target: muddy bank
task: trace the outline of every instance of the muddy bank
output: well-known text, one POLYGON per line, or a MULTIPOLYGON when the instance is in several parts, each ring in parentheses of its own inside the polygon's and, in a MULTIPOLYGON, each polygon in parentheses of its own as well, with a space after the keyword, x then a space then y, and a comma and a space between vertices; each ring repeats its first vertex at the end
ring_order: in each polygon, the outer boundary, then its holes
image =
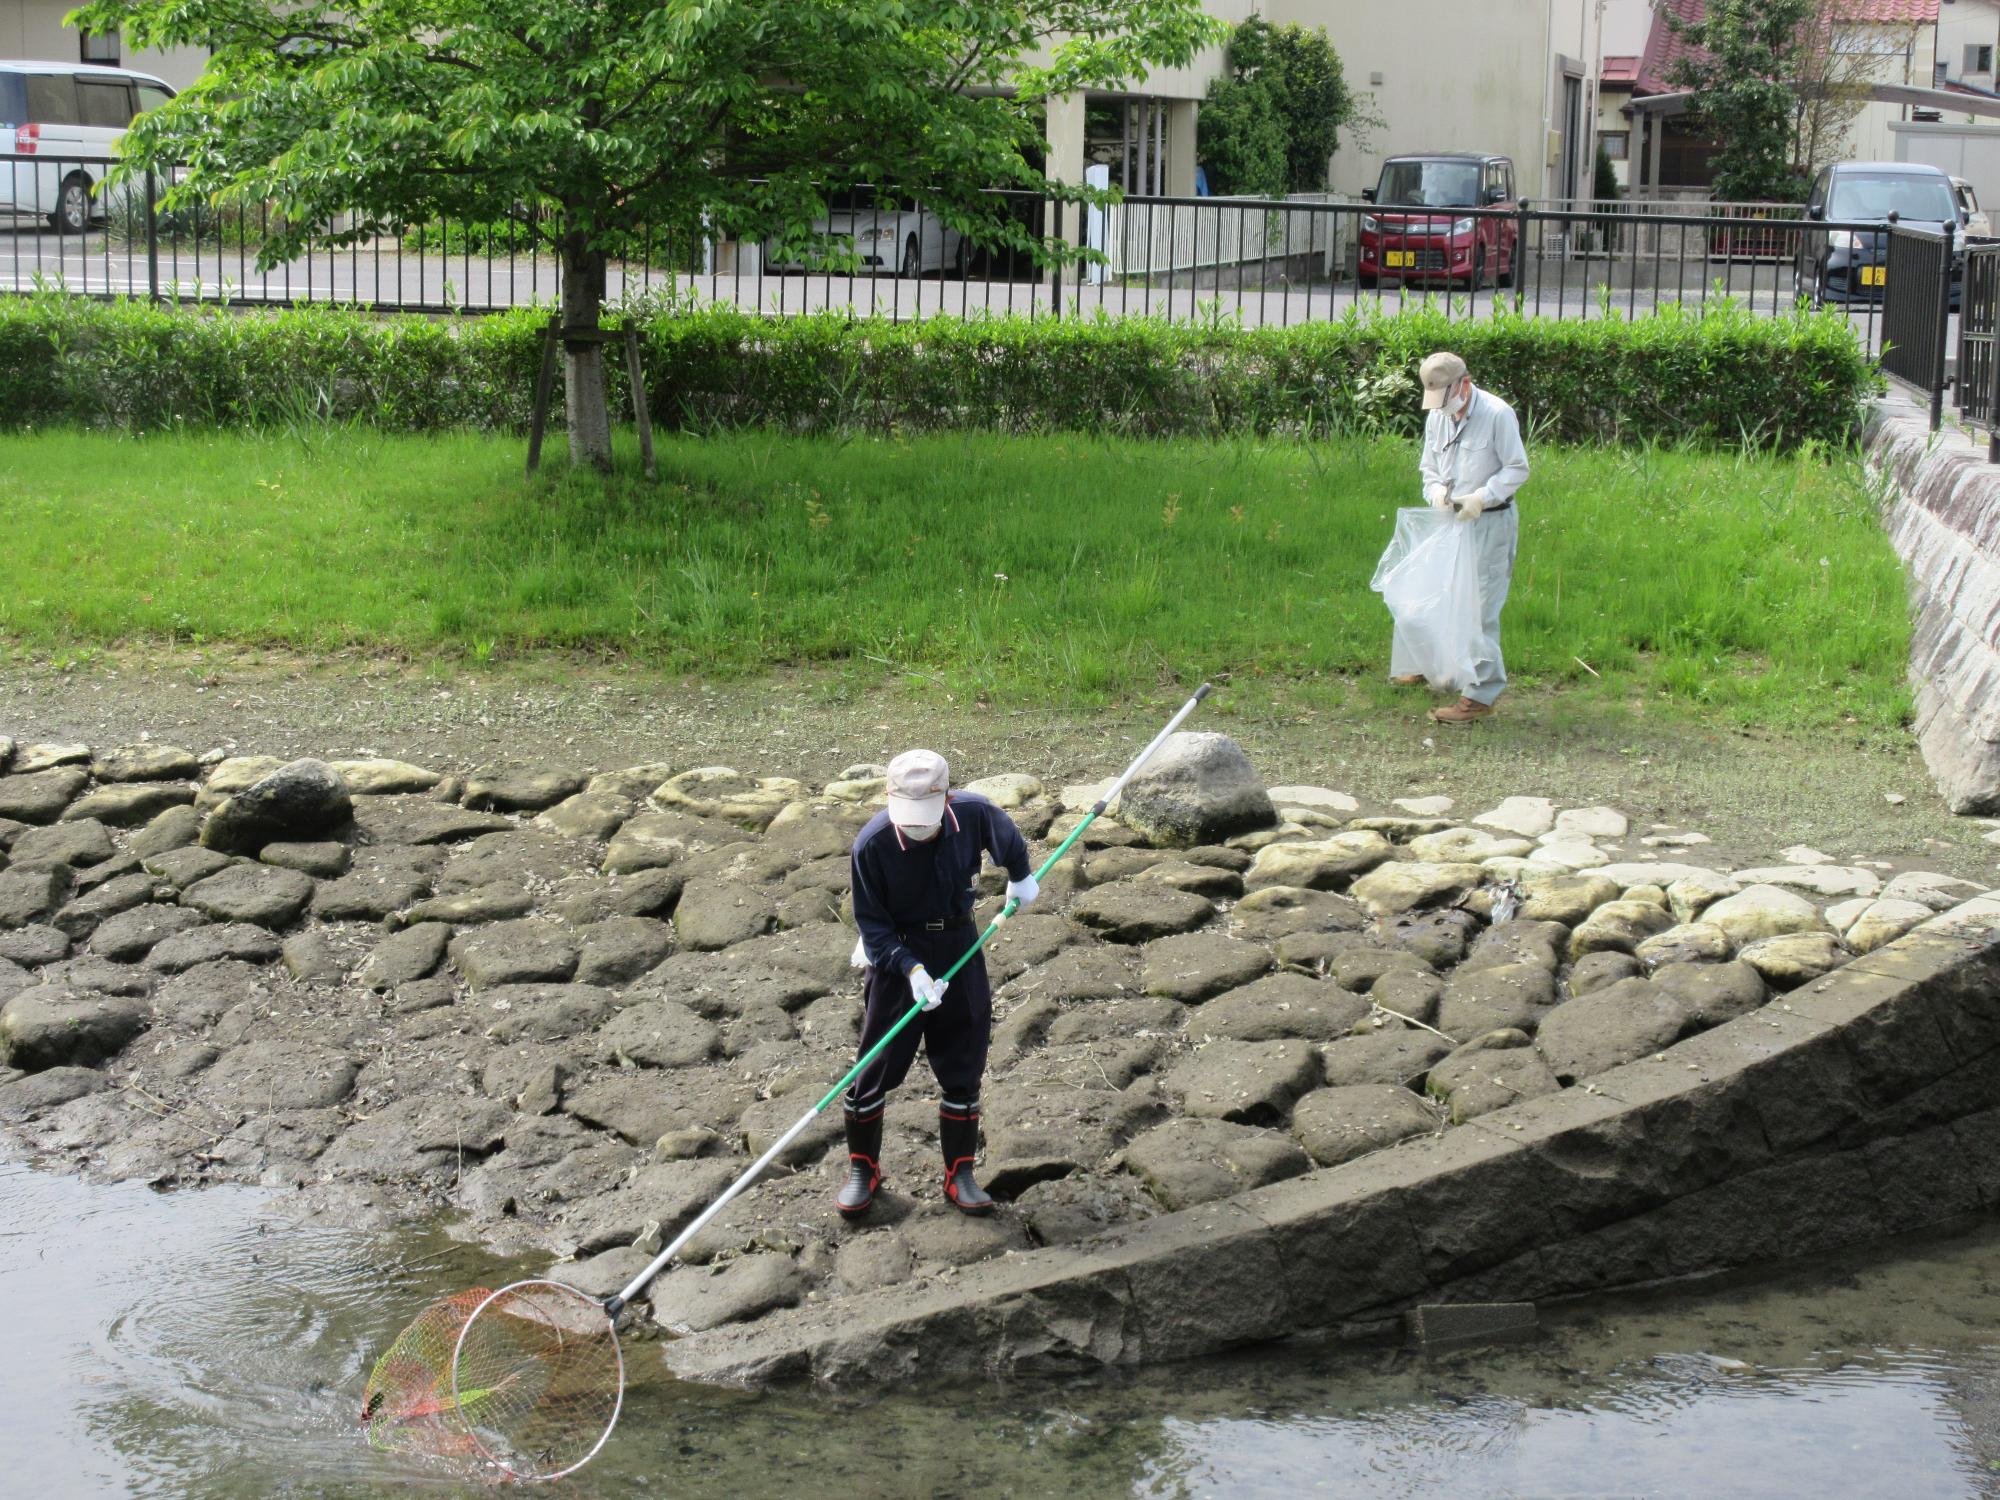
MULTIPOLYGON (((495 1245, 545 1253, 563 1277, 610 1290, 845 1070, 860 1014, 846 910, 847 844, 881 794, 880 766, 858 761, 821 780, 654 762, 594 773, 551 754, 469 770, 353 756, 316 771, 138 741, 117 745, 0 742, 1 1113, 34 1149, 104 1176, 179 1186, 238 1180, 303 1190, 337 1204, 454 1208, 495 1245)), ((1718 861, 1701 829, 1632 823, 1621 810, 1524 797, 1461 807, 1448 797, 1370 804, 1335 786, 1274 785, 1279 824, 1205 847, 1156 850, 1114 819, 1100 823, 990 950, 998 1011, 981 1176, 1007 1204, 992 1220, 962 1218, 939 1195, 935 1103, 920 1074, 889 1107, 885 1199, 860 1233, 833 1214, 837 1120, 802 1137, 782 1174, 749 1193, 652 1292, 653 1318, 679 1333, 729 1328, 894 1287, 937 1293, 977 1262, 1090 1239, 1340 1165, 1416 1135, 1444 1138, 1522 1100, 1587 1091, 1591 1077, 1769 1005, 1976 893, 1980 884, 1887 859, 1840 863, 1807 846, 1718 861), (1504 883, 1520 910, 1493 924, 1504 883)), ((1097 789, 988 768, 1040 859, 1097 789)))

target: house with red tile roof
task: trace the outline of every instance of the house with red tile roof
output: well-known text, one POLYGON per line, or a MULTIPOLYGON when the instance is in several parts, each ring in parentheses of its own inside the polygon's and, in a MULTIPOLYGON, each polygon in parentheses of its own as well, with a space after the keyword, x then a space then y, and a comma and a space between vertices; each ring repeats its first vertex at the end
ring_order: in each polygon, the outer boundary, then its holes
MULTIPOLYGON (((1897 157, 1894 125, 1936 114, 1927 104, 1881 97, 1892 89, 1931 91, 1940 82, 1939 65, 1951 61, 1939 50, 1940 10, 1971 6, 1994 13, 1988 0, 1836 0, 1824 0, 1818 24, 1811 75, 1802 81, 1809 99, 1814 83, 1829 85, 1821 93, 1867 95, 1856 107, 1833 102, 1803 106, 1799 148, 1807 169, 1838 160, 1885 160, 1897 157)), ((1682 28, 1705 17, 1707 0, 1656 0, 1652 24, 1635 70, 1626 111, 1632 126, 1631 195, 1646 198, 1707 198, 1716 144, 1706 125, 1690 113, 1681 67, 1695 50, 1682 28)))

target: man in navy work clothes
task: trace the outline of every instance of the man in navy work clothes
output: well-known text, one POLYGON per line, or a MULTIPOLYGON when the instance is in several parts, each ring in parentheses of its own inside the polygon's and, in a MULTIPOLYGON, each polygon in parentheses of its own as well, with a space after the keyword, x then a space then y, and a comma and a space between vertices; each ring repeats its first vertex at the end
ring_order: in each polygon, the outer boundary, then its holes
POLYGON ((946 1197, 966 1214, 989 1214, 995 1205, 973 1177, 979 1130, 979 1094, 990 1042, 991 988, 982 953, 974 955, 947 985, 932 976, 947 971, 975 942, 973 882, 986 856, 1008 871, 1007 896, 1024 907, 1038 895, 1025 840, 1008 815, 981 795, 949 791, 949 768, 944 758, 928 750, 910 750, 896 757, 888 769, 888 806, 865 825, 852 845, 852 894, 859 933, 855 962, 865 965, 865 1009, 859 1052, 865 1055, 916 1002, 924 1009, 859 1076, 845 1098, 845 1120, 851 1172, 836 1201, 842 1216, 857 1218, 871 1207, 880 1183, 883 1116, 887 1095, 904 1081, 921 1040, 941 1090, 939 1125, 946 1197))

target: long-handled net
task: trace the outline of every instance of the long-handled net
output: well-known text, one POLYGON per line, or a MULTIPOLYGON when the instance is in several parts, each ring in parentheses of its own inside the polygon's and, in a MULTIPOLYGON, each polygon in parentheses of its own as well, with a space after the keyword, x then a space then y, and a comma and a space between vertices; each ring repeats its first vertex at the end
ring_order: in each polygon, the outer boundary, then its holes
MULTIPOLYGON (((436 1301, 403 1331, 378 1360, 366 1386, 362 1416, 372 1444, 451 1457, 476 1457, 510 1477, 535 1480, 560 1478, 587 1463, 608 1439, 622 1407, 624 1365, 615 1328, 620 1315, 692 1238, 756 1180, 923 1009, 915 1002, 848 1072, 616 1295, 601 1301, 563 1283, 530 1279, 491 1292, 481 1287, 436 1301)), ((1203 683, 1034 873, 1039 882, 1162 744, 1212 690, 1203 683)), ((1017 908, 1011 898, 961 958, 939 978, 947 982, 979 952, 1017 908)))
POLYGON ((365 1387, 363 1415, 371 1445, 449 1457, 476 1458, 517 1479, 550 1479, 571 1472, 589 1460, 609 1435, 622 1405, 624 1377, 622 1354, 610 1316, 601 1302, 562 1283, 529 1280, 492 1291, 480 1287, 438 1300, 409 1325, 379 1358, 365 1387))

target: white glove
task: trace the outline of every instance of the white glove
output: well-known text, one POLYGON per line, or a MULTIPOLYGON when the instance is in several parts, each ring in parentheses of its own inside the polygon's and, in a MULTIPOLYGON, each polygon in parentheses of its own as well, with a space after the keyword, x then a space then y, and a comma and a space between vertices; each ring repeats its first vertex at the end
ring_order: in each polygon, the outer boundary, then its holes
POLYGON ((1454 502, 1461 519, 1477 519, 1483 512, 1488 502, 1487 492, 1483 487, 1464 496, 1458 497, 1454 502))
POLYGON ((1033 903, 1039 894, 1039 885, 1034 875, 1031 873, 1018 881, 1008 881, 1005 894, 1008 901, 1017 902, 1020 908, 1025 908, 1033 903))
POLYGON ((856 943, 850 958, 850 966, 854 968, 865 968, 871 965, 865 947, 865 942, 861 937, 857 937, 856 943))
POLYGON ((935 1010, 941 1003, 949 982, 936 981, 921 964, 910 971, 908 978, 913 998, 918 1001, 926 1012, 935 1010))
POLYGON ((1442 483, 1435 483, 1426 487, 1424 494, 1427 503, 1434 509, 1443 510, 1450 509, 1448 486, 1442 483))

